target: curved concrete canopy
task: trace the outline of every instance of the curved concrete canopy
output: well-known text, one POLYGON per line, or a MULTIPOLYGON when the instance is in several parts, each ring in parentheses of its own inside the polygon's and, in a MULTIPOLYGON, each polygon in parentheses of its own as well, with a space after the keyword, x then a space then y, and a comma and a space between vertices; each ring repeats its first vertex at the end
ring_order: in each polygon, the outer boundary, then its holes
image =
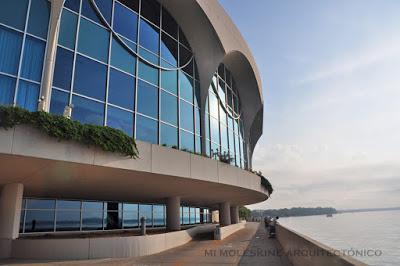
POLYGON ((216 0, 159 0, 177 21, 192 47, 199 71, 201 91, 201 101, 204 106, 208 93, 208 89, 213 75, 220 63, 224 63, 232 73, 238 86, 239 96, 242 103, 243 119, 245 127, 245 139, 249 145, 250 155, 262 133, 262 119, 255 119, 258 113, 263 112, 263 100, 261 79, 254 59, 244 39, 230 18, 216 0), (252 128, 258 132, 251 132, 252 128), (258 123, 255 127, 254 123, 258 123))

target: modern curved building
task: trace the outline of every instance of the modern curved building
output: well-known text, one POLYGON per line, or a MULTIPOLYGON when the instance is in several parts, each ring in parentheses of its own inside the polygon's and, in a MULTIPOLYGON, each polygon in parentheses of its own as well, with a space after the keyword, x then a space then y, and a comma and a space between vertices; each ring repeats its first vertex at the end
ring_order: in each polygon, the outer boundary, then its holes
POLYGON ((58 115, 65 115, 84 124, 91 124, 116 128, 136 139, 139 152, 139 159, 128 158, 73 142, 59 141, 23 124, 8 130, 0 129, 0 245, 3 249, 17 239, 29 236, 92 231, 127 230, 138 228, 140 217, 145 217, 148 227, 164 227, 172 231, 191 225, 211 222, 211 213, 218 210, 220 224, 238 223, 238 206, 265 201, 269 196, 259 177, 250 171, 253 151, 262 132, 263 104, 261 80, 253 57, 241 34, 216 0, 50 0, 2 0, 0 4, 0 104, 22 107, 30 111, 43 111, 58 115))

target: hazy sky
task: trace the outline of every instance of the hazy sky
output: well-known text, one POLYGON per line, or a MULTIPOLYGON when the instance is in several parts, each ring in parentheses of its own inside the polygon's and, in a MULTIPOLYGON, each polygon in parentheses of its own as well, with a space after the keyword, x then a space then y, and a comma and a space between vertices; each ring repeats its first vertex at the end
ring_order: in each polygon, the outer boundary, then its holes
POLYGON ((275 208, 299 206, 332 206, 340 209, 345 208, 389 207, 400 206, 400 0, 329 0, 321 1, 311 0, 293 1, 271 0, 219 0, 247 40, 257 62, 263 83, 264 103, 264 133, 257 145, 253 159, 253 168, 261 170, 270 180, 275 190, 272 198, 251 208, 275 208))

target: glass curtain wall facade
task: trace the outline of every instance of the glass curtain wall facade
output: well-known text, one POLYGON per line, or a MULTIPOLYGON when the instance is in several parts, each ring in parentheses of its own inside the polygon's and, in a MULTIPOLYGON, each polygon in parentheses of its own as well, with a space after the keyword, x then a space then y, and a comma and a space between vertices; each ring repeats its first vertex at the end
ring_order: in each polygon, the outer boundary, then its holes
POLYGON ((169 13, 155 0, 99 0, 95 1, 100 11, 99 14, 89 0, 67 0, 62 12, 51 100, 50 113, 62 115, 66 105, 73 106, 72 119, 85 123, 114 127, 139 140, 181 149, 201 154, 200 108, 199 93, 200 89, 197 70, 190 46, 179 26, 169 13))
POLYGON ((37 109, 43 70, 43 65, 47 41, 49 19, 50 13, 50 3, 46 0, 2 0, 0 12, 0 105, 9 105, 18 106, 35 112, 37 109))
POLYGON ((237 90, 235 81, 230 71, 226 68, 224 64, 220 64, 212 79, 209 89, 208 96, 205 106, 205 127, 206 149, 206 154, 212 158, 217 159, 222 155, 229 156, 231 164, 242 168, 247 169, 247 152, 246 144, 244 140, 244 126, 241 117, 241 105, 237 90))
MULTIPOLYGON (((58 232, 69 231, 96 231, 126 229, 134 229, 140 227, 140 218, 145 216, 147 227, 165 227, 166 223, 166 206, 162 204, 145 204, 114 202, 86 201, 24 198, 22 205, 20 228, 20 233, 58 232)), ((187 213, 181 212, 181 220, 183 225, 199 224, 202 215, 203 217, 203 223, 209 223, 211 220, 209 209, 204 208, 202 213, 200 207, 181 207, 182 210, 187 208, 187 213)))

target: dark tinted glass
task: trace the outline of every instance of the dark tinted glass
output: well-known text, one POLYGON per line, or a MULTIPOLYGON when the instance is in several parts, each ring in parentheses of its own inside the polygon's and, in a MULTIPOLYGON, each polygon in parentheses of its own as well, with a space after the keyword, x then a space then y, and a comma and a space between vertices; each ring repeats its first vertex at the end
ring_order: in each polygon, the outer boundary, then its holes
POLYGON ((147 142, 155 144, 157 144, 158 140, 158 122, 154 120, 138 115, 137 116, 137 121, 136 126, 137 124, 136 133, 136 139, 147 142))
POLYGON ((157 54, 158 54, 159 48, 159 32, 157 28, 145 21, 146 20, 141 19, 140 26, 140 45, 149 50, 157 54))
POLYGON ((105 99, 106 78, 107 68, 106 66, 101 64, 94 61, 78 55, 76 61, 75 80, 74 87, 74 92, 75 92, 104 101, 105 99))
POLYGON ((177 128, 161 123, 161 129, 160 127, 161 133, 160 140, 160 144, 163 145, 170 147, 178 147, 178 132, 177 128))
POLYGON ((104 123, 104 104, 96 102, 92 100, 86 99, 82 97, 77 96, 73 96, 72 105, 73 103, 72 119, 79 121, 84 124, 88 124, 101 125, 101 127, 104 123))
POLYGON ((99 60, 105 63, 108 61, 109 39, 109 32, 105 28, 101 27, 94 23, 93 23, 86 19, 81 19, 80 22, 79 34, 78 45, 78 51, 98 60, 99 60))
POLYGON ((57 209, 69 209, 80 210, 81 204, 81 202, 80 201, 68 200, 57 200, 57 209))
POLYGON ((29 20, 28 28, 28 32, 32 34, 40 37, 44 39, 48 38, 47 37, 49 17, 50 15, 50 2, 47 0, 38 0, 34 1, 31 1, 29 20))
POLYGON ((80 220, 81 214, 79 210, 77 211, 72 211, 68 210, 66 211, 57 211, 56 218, 56 231, 76 231, 80 230, 80 220))
POLYGON ((55 86, 66 90, 70 90, 72 74, 73 60, 73 53, 67 50, 60 47, 58 47, 53 80, 53 86, 55 86))
POLYGON ((129 9, 116 2, 115 5, 114 10, 114 22, 113 26, 115 31, 120 34, 133 41, 136 42, 137 36, 137 24, 138 18, 137 14, 133 12, 129 9))
POLYGON ((77 30, 78 16, 75 14, 65 9, 62 12, 58 41, 59 44, 74 50, 75 46, 76 30, 77 30))
POLYGON ((173 66, 177 66, 178 56, 178 45, 177 41, 176 41, 167 35, 163 33, 162 32, 161 52, 161 57, 166 61, 173 66))
POLYGON ((122 222, 123 224, 122 217, 122 212, 114 211, 116 212, 106 212, 105 214, 105 218, 104 225, 106 230, 121 229, 122 229, 122 222))
POLYGON ((79 12, 80 0, 66 0, 64 4, 64 6, 76 12, 79 12))
POLYGON ((14 0, 2 0, 1 2, 0 15, 0 22, 18 29, 23 30, 24 30, 27 11, 28 5, 29 0, 22 0, 18 1, 14 0))
POLYGON ((160 20, 160 6, 158 2, 154 0, 143 0, 145 1, 141 1, 141 15, 156 25, 159 26, 160 20))
POLYGON ((181 28, 179 30, 179 41, 189 49, 191 49, 190 45, 183 32, 181 28))
MULTIPOLYGON (((107 20, 108 24, 111 24, 111 16, 112 4, 112 0, 96 0, 95 2, 101 13, 103 17, 107 20)), ((90 0, 82 0, 82 15, 83 15, 101 24, 103 24, 102 23, 95 10, 92 6, 90 2, 90 0)))
POLYGON ((158 88, 151 85, 145 82, 139 80, 138 86, 137 105, 138 103, 137 109, 140 113, 156 118, 158 118, 158 88))
POLYGON ((38 84, 33 83, 21 80, 18 87, 17 101, 17 105, 22 108, 26 109, 32 112, 37 111, 38 102, 39 96, 39 91, 40 89, 38 84))
POLYGON ((163 91, 161 93, 161 120, 162 120, 171 124, 176 125, 177 125, 178 113, 178 104, 177 97, 163 91))
POLYGON ((121 130, 127 134, 128 135, 132 137, 133 135, 134 116, 133 113, 117 108, 110 106, 108 107, 107 116, 107 126, 121 130))
POLYGON ((27 210, 26 212, 25 227, 25 232, 40 232, 53 231, 54 229, 54 217, 55 213, 54 210, 49 211, 35 210, 27 210))
POLYGON ((21 69, 21 76, 28 79, 40 82, 42 74, 43 63, 44 59, 45 46, 45 42, 32 37, 28 36, 25 41, 24 50, 24 54, 21 69))
POLYGON ((172 36, 176 39, 178 39, 178 25, 175 20, 169 13, 165 8, 162 8, 162 29, 172 36))
POLYGON ((50 105, 50 113, 58 115, 63 115, 65 107, 68 105, 69 101, 69 93, 66 93, 53 88, 52 93, 50 105))
POLYGON ((109 89, 108 96, 108 101, 113 104, 132 110, 134 110, 135 83, 135 78, 131 76, 115 70, 111 68, 110 73, 109 89))
POLYGON ((137 12, 139 11, 139 0, 117 0, 120 2, 131 9, 131 10, 135 10, 133 11, 137 12))
MULTIPOLYGON (((190 59, 191 59, 192 55, 192 53, 185 48, 181 45, 180 44, 179 57, 179 66, 184 66, 188 64, 190 59)), ((191 75, 193 75, 193 70, 190 70, 191 67, 185 67, 184 71, 191 75)), ((193 66, 192 64, 191 66, 193 66)))
POLYGON ((14 95, 15 89, 15 85, 16 81, 15 79, 4 75, 0 75, 0 104, 3 105, 9 105, 13 104, 14 95))

